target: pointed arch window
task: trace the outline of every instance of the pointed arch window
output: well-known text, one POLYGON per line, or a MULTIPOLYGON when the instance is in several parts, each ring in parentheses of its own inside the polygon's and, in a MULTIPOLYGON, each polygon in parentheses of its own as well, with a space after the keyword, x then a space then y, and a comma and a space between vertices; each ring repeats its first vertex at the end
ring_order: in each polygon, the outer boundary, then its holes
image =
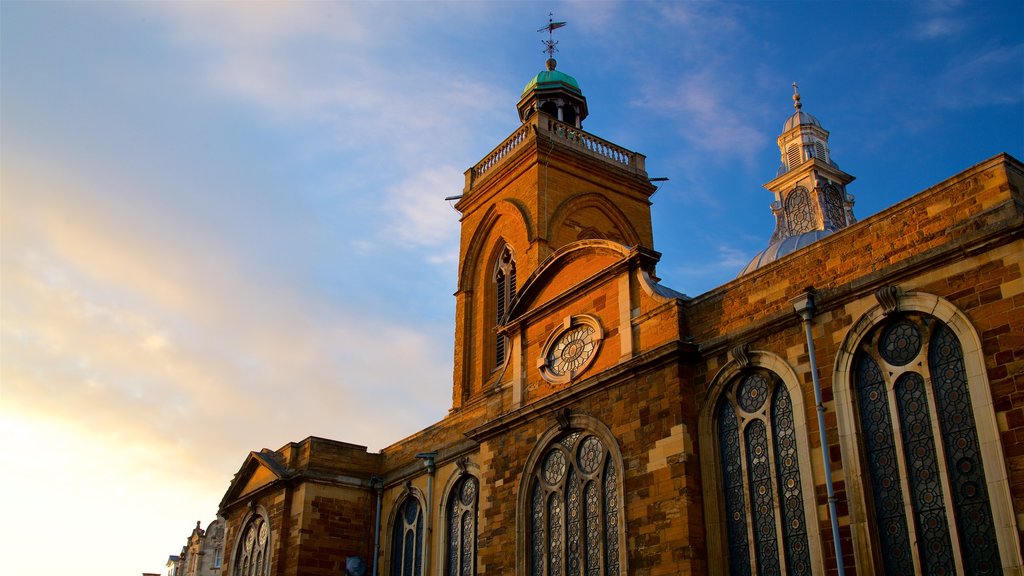
MULTIPOLYGON (((505 245, 502 249, 496 262, 493 277, 495 292, 496 311, 495 322, 496 326, 501 324, 516 293, 516 269, 514 255, 509 246, 505 245)), ((497 335, 495 343, 495 366, 499 367, 503 365, 506 359, 507 349, 507 338, 497 335)))
POLYGON ((807 189, 803 187, 796 187, 789 195, 786 200, 786 216, 791 234, 799 234, 810 231, 814 229, 814 221, 810 195, 807 189))
POLYGON ((730 572, 734 576, 761 574, 811 575, 811 562, 792 400, 786 387, 774 373, 761 369, 745 372, 727 387, 717 411, 717 430, 724 488, 725 520, 730 572))
POLYGON ((239 576, 265 576, 269 573, 270 557, 270 530, 265 517, 259 514, 254 514, 245 524, 239 544, 237 559, 233 573, 239 576))
POLYGON ((564 434, 547 448, 529 478, 528 507, 528 573, 532 576, 619 576, 622 572, 619 543, 621 516, 619 503, 621 488, 619 465, 608 446, 594 434, 579 430, 564 434))
POLYGON ((422 506, 417 498, 409 493, 397 509, 394 522, 392 542, 391 571, 391 576, 422 576, 423 572, 424 519, 422 506))
POLYGON ((870 510, 882 557, 881 562, 887 574, 1002 574, 999 552, 960 342, 948 326, 927 314, 905 314, 878 325, 860 343, 853 361, 852 373, 863 454, 870 484, 870 510))
POLYGON ((476 576, 476 536, 479 484, 474 476, 465 473, 456 483, 449 494, 447 510, 447 567, 445 572, 447 576, 476 576))

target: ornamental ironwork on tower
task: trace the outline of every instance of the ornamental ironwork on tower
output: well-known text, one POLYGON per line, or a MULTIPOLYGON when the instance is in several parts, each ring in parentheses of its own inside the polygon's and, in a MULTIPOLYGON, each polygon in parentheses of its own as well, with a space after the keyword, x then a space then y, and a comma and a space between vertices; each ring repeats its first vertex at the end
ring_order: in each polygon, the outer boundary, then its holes
POLYGON ((829 145, 829 134, 814 116, 802 110, 801 97, 794 82, 794 112, 785 123, 778 139, 781 161, 776 177, 763 186, 776 196, 770 208, 776 219, 776 226, 767 248, 756 255, 740 275, 753 271, 856 222, 852 209, 855 198, 846 192, 846 186, 856 178, 846 173, 832 160, 829 145))

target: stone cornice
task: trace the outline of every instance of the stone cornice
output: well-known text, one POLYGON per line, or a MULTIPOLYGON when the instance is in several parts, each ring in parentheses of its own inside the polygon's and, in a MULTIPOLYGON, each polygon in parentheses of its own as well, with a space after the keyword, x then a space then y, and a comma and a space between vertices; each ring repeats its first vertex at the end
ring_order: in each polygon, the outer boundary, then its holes
POLYGON ((639 355, 628 361, 605 370, 590 378, 583 380, 520 408, 503 414, 481 425, 466 432, 466 436, 477 442, 482 442, 499 434, 504 430, 553 413, 581 399, 591 396, 611 387, 624 384, 634 377, 681 359, 696 358, 696 346, 676 340, 639 355))

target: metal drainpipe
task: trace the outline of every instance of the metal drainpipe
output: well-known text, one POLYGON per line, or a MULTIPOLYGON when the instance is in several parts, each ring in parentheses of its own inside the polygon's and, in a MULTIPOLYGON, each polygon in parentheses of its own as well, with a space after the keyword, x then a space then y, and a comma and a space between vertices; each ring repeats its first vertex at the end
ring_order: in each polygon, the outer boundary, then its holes
POLYGON ((432 544, 432 524, 431 507, 433 499, 433 480, 436 467, 435 464, 436 452, 417 453, 416 458, 423 459, 428 472, 428 481, 427 500, 425 514, 425 540, 423 564, 429 571, 430 561, 430 552, 432 544))
POLYGON ((825 426, 824 409, 815 355, 815 350, 812 332, 812 320, 815 312, 814 293, 813 289, 808 290, 790 301, 796 312, 803 321, 808 349, 810 366, 817 411, 817 416, 823 463, 827 492, 830 517, 836 557, 836 562, 839 576, 845 575, 836 507, 836 499, 834 493, 831 468, 825 426))
POLYGON ((374 543, 372 567, 372 576, 377 576, 379 551, 380 523, 382 507, 383 489, 383 479, 375 476, 370 479, 371 489, 375 488, 377 493, 376 520, 375 520, 374 543))

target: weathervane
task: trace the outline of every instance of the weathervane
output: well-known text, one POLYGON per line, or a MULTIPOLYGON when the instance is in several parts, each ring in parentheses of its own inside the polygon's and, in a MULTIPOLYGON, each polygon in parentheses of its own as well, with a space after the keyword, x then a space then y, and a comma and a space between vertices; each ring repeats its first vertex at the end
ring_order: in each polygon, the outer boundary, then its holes
POLYGON ((549 23, 544 27, 538 29, 538 32, 542 32, 546 31, 550 34, 548 40, 542 40, 542 44, 546 45, 544 52, 548 53, 549 59, 553 59, 554 52, 557 52, 557 47, 558 41, 553 41, 553 30, 566 26, 568 22, 553 22, 553 12, 549 12, 549 23))

